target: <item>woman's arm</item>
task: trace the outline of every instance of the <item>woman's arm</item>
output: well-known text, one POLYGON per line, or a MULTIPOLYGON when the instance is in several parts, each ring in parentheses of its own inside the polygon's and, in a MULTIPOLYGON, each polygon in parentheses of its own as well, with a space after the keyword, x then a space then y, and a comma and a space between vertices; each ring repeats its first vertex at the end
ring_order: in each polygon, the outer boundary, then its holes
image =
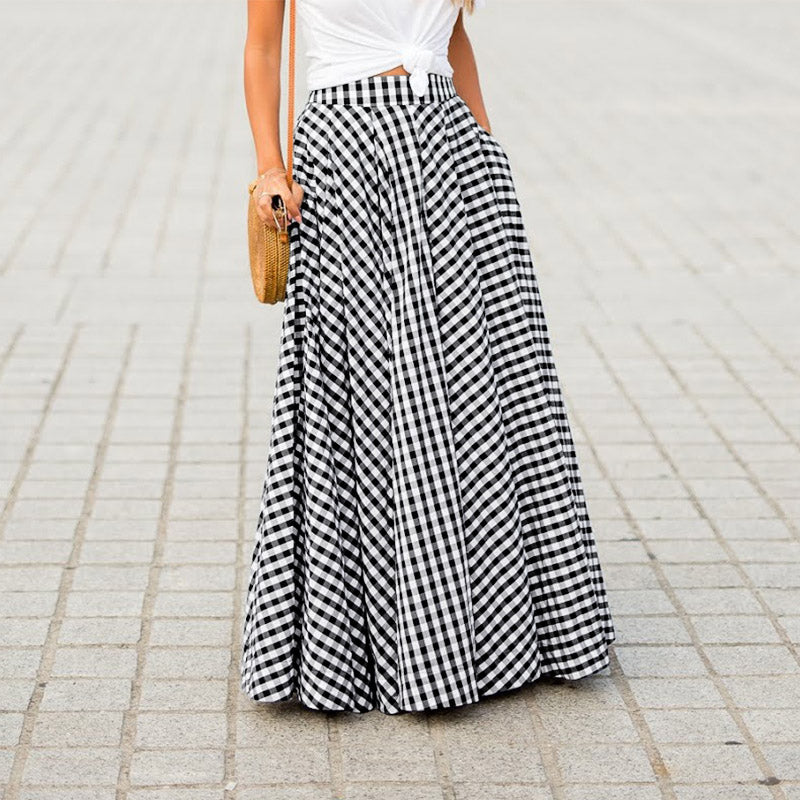
POLYGON ((472 47, 464 25, 462 8, 457 18, 449 44, 448 53, 448 58, 454 71, 453 81, 457 92, 470 108, 477 121, 491 134, 491 129, 481 92, 477 67, 472 47))
MULTIPOLYGON (((291 191, 286 181, 279 129, 279 120, 281 89, 280 75, 281 57, 281 47, 285 0, 247 0, 247 32, 244 50, 244 87, 246 106, 255 145, 257 174, 261 174, 270 169, 271 174, 256 186, 257 196, 265 191, 271 194, 279 194, 283 197, 289 216, 294 219, 300 216, 299 202, 302 197, 301 187, 294 183, 291 191)), ((259 204, 259 215, 270 223, 272 218, 268 208, 268 198, 262 198, 259 204)))
POLYGON ((257 170, 259 174, 271 167, 285 167, 281 152, 279 130, 281 43, 285 1, 281 0, 247 0, 247 34, 244 49, 244 86, 246 105, 256 150, 257 170))

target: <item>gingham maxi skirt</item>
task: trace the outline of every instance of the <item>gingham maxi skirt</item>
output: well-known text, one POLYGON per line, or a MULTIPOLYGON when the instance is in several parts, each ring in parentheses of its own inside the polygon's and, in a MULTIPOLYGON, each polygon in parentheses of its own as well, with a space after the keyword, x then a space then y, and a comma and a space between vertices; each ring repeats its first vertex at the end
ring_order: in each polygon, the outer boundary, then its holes
POLYGON ((425 96, 413 95, 407 76, 376 76, 312 91, 295 124, 294 175, 305 190, 301 223, 294 227, 266 470, 244 618, 241 686, 258 703, 295 699, 311 709, 395 713, 462 705, 547 675, 576 679, 606 667, 615 635, 569 427, 508 157, 499 141, 481 127, 446 76, 432 74, 425 96))

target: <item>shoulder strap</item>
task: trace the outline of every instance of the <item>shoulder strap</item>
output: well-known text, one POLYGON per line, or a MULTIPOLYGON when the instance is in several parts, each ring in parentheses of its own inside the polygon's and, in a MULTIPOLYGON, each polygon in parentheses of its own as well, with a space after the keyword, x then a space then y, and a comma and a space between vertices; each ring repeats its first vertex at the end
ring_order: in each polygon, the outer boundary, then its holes
POLYGON ((287 182, 290 188, 292 184, 293 148, 293 130, 295 83, 295 30, 296 26, 295 11, 296 0, 289 0, 289 38, 288 71, 287 126, 287 182))

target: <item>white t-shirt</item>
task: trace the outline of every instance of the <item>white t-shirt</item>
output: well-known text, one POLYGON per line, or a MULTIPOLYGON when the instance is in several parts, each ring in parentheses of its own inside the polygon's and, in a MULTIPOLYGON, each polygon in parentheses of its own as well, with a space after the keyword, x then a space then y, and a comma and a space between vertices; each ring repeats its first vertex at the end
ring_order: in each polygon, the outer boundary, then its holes
MULTIPOLYGON (((448 45, 460 7, 450 0, 296 0, 299 25, 306 45, 308 90, 322 88, 374 75, 402 65, 410 74, 411 89, 418 95, 424 94, 428 84, 428 73, 437 73, 452 77, 454 71, 447 58, 448 45)), ((475 0, 476 7, 484 6, 486 0, 475 0)))

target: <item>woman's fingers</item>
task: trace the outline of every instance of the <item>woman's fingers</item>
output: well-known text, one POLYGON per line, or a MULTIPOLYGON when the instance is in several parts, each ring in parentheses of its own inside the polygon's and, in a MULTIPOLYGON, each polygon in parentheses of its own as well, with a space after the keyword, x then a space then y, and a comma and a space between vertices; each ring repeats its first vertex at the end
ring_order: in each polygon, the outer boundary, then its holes
POLYGON ((255 190, 257 201, 257 212, 262 221, 266 223, 269 227, 278 229, 274 218, 272 204, 272 197, 282 193, 282 187, 286 187, 286 176, 284 171, 278 168, 274 167, 265 172, 263 178, 259 180, 255 190))
POLYGON ((254 191, 256 198, 256 210, 259 218, 272 228, 277 228, 272 207, 272 197, 277 194, 282 198, 289 220, 301 221, 300 207, 304 192, 302 187, 297 182, 293 182, 291 189, 287 183, 285 173, 269 175, 257 185, 254 191))
POLYGON ((291 189, 285 183, 281 194, 290 219, 293 220, 300 221, 300 204, 298 199, 295 195, 295 185, 294 181, 291 189))
MULTIPOLYGON (((266 196, 259 198, 257 193, 256 198, 256 212, 260 219, 271 227, 276 228, 271 209, 271 197, 266 196)), ((255 192, 259 191, 257 186, 255 192)))
POLYGON ((256 208, 258 216, 271 228, 277 228, 273 214, 272 203, 272 195, 269 189, 257 186, 255 191, 257 197, 256 208))
POLYGON ((276 223, 271 204, 270 198, 264 198, 264 202, 257 206, 257 212, 259 216, 266 225, 271 228, 277 229, 279 227, 276 223))

